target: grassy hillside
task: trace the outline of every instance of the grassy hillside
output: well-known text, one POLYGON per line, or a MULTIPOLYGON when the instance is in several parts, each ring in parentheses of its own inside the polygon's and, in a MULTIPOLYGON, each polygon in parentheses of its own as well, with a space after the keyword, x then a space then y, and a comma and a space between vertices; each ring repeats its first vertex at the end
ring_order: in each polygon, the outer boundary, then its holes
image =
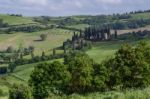
POLYGON ((14 48, 18 48, 21 44, 23 47, 34 46, 35 48, 35 54, 38 55, 36 54, 41 54, 42 51, 46 51, 47 52, 56 47, 60 47, 58 46, 62 45, 63 41, 71 37, 72 33, 72 31, 61 29, 49 29, 51 30, 39 31, 41 32, 25 33, 20 33, 22 32, 11 34, 0 34, 0 50, 4 50, 5 49, 9 46, 13 46, 14 48), (40 35, 43 34, 47 34, 47 39, 44 41, 39 41, 40 39, 40 35))
POLYGON ((150 13, 135 13, 137 14, 132 14, 132 18, 135 19, 149 19, 150 17, 150 13))
POLYGON ((33 21, 33 19, 29 17, 25 17, 13 16, 8 15, 0 14, 0 19, 3 19, 4 22, 10 24, 8 25, 13 25, 26 24, 30 24, 37 23, 33 21))
MULTIPOLYGON (((9 46, 13 46, 13 48, 17 49, 21 44, 23 47, 34 46, 35 50, 34 54, 37 55, 41 55, 42 51, 45 51, 48 56, 51 52, 52 54, 52 49, 61 46, 63 42, 67 39, 71 38, 73 31, 67 30, 68 29, 52 28, 54 29, 41 30, 43 31, 27 33, 20 32, 16 32, 12 34, 0 34, 0 50, 4 50, 5 49, 9 46), (40 41, 40 35, 42 34, 47 34, 47 39, 44 41, 40 41)), ((150 95, 150 88, 147 88, 143 90, 131 90, 123 92, 113 92, 99 93, 95 93, 84 95, 79 95, 75 94, 70 96, 64 96, 63 98, 66 99, 149 99, 150 95)), ((35 64, 30 64, 19 66, 15 69, 14 73, 9 74, 5 75, 0 75, 0 89, 4 90, 5 95, 1 98, 0 96, 0 99, 7 99, 8 97, 8 90, 10 86, 14 83, 20 83, 27 84, 30 74, 34 68, 34 66, 38 64, 39 63, 33 63, 35 64)), ((104 60, 108 58, 113 57, 114 53, 116 52, 118 48, 120 48, 123 43, 125 43, 126 42, 118 41, 113 41, 111 42, 101 42, 93 43, 93 48, 87 51, 86 53, 97 62, 100 63, 104 60)), ((19 25, 17 26, 24 24, 30 25, 31 24, 40 24, 34 21, 33 22, 33 18, 27 17, 21 17, 5 15, 0 15, 0 19, 4 19, 3 20, 10 25, 19 25)), ((150 13, 139 13, 137 14, 132 14, 132 19, 149 19, 150 13)), ((66 27, 78 29, 84 29, 84 28, 89 26, 88 24, 84 24, 78 23, 79 24, 66 25, 66 27)), ((146 26, 146 27, 136 29, 124 30, 119 30, 118 33, 121 34, 134 31, 145 30, 145 29, 150 30, 150 26, 146 26)), ((61 21, 65 19, 67 17, 60 17, 62 18, 56 17, 58 18, 52 18, 49 22, 48 24, 57 24, 61 21)), ((87 18, 93 18, 93 16, 72 16, 70 17, 78 21, 83 20, 87 18)), ((133 42, 127 42, 133 45, 138 42, 135 41, 131 41, 133 42)), ((145 40, 149 43, 150 42, 149 38, 145 40)), ((4 65, 0 65, 1 66, 6 66, 9 64, 2 64, 4 65)), ((61 53, 62 51, 60 50, 56 53, 61 53)), ((56 97, 56 99, 60 98, 60 99, 63 97, 56 97)), ((27 59, 31 56, 26 56, 27 59)), ((62 62, 62 59, 58 60, 62 62)), ((121 20, 124 21, 128 21, 126 20, 121 20)), ((48 61, 46 62, 50 62, 52 61, 48 61)))

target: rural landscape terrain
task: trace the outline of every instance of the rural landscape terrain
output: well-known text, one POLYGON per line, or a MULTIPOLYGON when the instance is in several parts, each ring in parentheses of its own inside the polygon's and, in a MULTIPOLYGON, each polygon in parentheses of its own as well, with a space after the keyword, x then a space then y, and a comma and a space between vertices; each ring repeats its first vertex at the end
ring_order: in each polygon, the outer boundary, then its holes
POLYGON ((143 11, 136 11, 118 14, 117 13, 109 15, 80 15, 56 17, 45 16, 29 17, 18 14, 0 14, 0 99, 150 99, 150 28, 150 10, 145 10, 143 11))

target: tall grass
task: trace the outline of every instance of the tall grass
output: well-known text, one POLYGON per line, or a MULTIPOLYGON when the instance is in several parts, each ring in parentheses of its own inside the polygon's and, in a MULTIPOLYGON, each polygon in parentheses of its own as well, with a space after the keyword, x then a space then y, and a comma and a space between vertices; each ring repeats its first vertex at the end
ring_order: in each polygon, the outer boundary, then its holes
POLYGON ((150 99, 150 87, 148 87, 144 89, 132 89, 124 91, 113 91, 102 93, 98 92, 92 93, 85 95, 73 94, 69 96, 56 96, 54 95, 48 98, 49 99, 150 99))

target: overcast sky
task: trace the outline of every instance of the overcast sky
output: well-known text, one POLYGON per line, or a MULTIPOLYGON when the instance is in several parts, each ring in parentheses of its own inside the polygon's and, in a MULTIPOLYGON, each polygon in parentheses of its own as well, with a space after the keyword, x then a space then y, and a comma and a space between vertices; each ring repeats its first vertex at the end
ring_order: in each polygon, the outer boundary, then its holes
POLYGON ((132 11, 139 10, 146 10, 150 9, 150 0, 0 0, 0 13, 7 13, 22 14, 28 16, 39 16, 43 15, 52 16, 61 16, 78 15, 89 15, 106 14, 119 13, 132 11))

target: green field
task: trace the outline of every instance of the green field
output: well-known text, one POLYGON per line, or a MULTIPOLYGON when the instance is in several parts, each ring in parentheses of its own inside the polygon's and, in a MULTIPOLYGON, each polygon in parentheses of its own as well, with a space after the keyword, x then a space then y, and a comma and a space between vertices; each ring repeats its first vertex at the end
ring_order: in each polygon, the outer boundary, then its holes
MULTIPOLYGON (((100 63, 105 60, 109 58, 113 57, 113 56, 115 53, 122 45, 128 43, 126 44, 130 44, 134 46, 139 42, 141 41, 124 41, 126 42, 122 41, 113 41, 111 42, 101 42, 95 43, 93 44, 93 48, 92 49, 87 51, 86 53, 93 59, 95 60, 93 61, 100 63)), ((150 46, 149 41, 150 43, 150 39, 144 39, 146 40, 141 40, 147 42, 147 44, 149 44, 150 46)))
POLYGON ((14 25, 27 24, 33 24, 37 22, 34 22, 32 18, 28 17, 23 17, 13 16, 0 14, 0 19, 3 19, 4 22, 9 24, 10 25, 14 25))
POLYGON ((9 46, 14 46, 12 47, 16 49, 21 45, 23 47, 34 46, 35 48, 35 55, 41 55, 42 51, 45 51, 46 53, 50 53, 50 52, 53 48, 60 47, 58 46, 62 45, 63 41, 70 38, 72 34, 72 31, 61 29, 50 29, 52 30, 47 30, 38 32, 28 33, 20 33, 22 32, 11 34, 0 34, 0 50, 4 50, 5 49, 9 46), (40 35, 42 34, 47 34, 47 39, 44 41, 37 41, 40 40, 40 35))
POLYGON ((70 28, 80 29, 84 30, 86 28, 90 26, 87 24, 78 24, 76 25, 66 26, 70 28))
POLYGON ((135 19, 149 19, 150 17, 150 13, 139 13, 137 14, 132 14, 132 18, 135 19))

